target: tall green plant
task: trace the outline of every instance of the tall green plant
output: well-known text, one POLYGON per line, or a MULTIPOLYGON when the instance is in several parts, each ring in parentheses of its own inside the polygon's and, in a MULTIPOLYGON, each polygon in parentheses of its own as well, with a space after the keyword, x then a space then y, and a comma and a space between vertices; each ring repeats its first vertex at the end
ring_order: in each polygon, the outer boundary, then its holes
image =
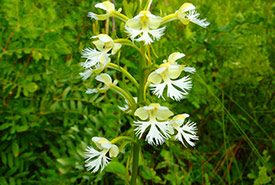
POLYGON ((92 37, 95 48, 85 48, 82 53, 82 58, 87 59, 81 64, 86 70, 80 73, 84 81, 94 75, 97 81, 104 84, 103 86, 87 90, 86 94, 99 93, 104 93, 111 90, 123 97, 126 103, 125 107, 118 107, 124 112, 131 115, 135 121, 129 124, 134 127, 135 137, 133 131, 127 132, 121 136, 115 138, 110 141, 103 137, 93 137, 92 140, 98 149, 95 149, 92 145, 87 147, 84 154, 87 169, 93 172, 102 171, 108 164, 111 159, 117 157, 119 153, 123 150, 125 145, 119 148, 117 146, 117 142, 126 141, 132 145, 132 160, 131 184, 136 184, 139 161, 139 155, 141 152, 141 142, 139 139, 144 138, 151 145, 159 146, 169 139, 179 140, 186 147, 195 145, 194 141, 198 140, 196 123, 186 119, 190 116, 186 113, 176 115, 165 106, 161 106, 159 103, 151 102, 150 98, 151 94, 147 89, 150 88, 151 92, 163 100, 170 99, 177 101, 183 100, 193 86, 189 75, 195 73, 196 69, 176 62, 186 55, 176 51, 171 54, 164 60, 162 64, 158 65, 155 59, 157 55, 152 44, 163 36, 166 28, 165 24, 175 20, 180 20, 185 26, 191 22, 205 28, 210 24, 204 19, 199 19, 199 13, 197 13, 195 6, 190 3, 184 3, 175 13, 162 17, 154 15, 150 12, 152 0, 146 3, 145 8, 132 18, 128 18, 126 15, 122 14, 120 9, 116 10, 114 4, 108 1, 96 4, 95 7, 105 10, 107 14, 97 14, 89 12, 88 16, 93 20, 107 20, 107 24, 110 17, 120 19, 131 40, 124 38, 113 39, 106 34, 100 34, 92 37), (137 60, 138 66, 138 70, 133 74, 123 66, 111 60, 111 56, 115 55, 123 46, 129 46, 135 49, 140 54, 140 58, 137 60), (108 69, 112 69, 121 73, 125 78, 113 80, 108 72, 102 72, 108 69), (118 86, 120 81, 125 84, 124 89, 118 86))

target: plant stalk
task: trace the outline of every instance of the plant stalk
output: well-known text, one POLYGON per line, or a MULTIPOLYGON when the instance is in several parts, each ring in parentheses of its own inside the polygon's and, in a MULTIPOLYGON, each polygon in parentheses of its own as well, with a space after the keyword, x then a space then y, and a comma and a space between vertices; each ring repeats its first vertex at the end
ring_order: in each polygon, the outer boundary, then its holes
POLYGON ((139 152, 140 146, 139 142, 137 142, 133 144, 133 154, 132 169, 132 176, 130 184, 132 185, 136 185, 136 181, 138 172, 139 156, 139 152))

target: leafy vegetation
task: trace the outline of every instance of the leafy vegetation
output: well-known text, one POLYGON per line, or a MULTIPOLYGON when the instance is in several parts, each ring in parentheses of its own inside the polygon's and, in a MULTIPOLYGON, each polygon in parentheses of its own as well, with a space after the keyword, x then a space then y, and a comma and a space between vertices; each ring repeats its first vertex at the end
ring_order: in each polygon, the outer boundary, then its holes
MULTIPOLYGON (((127 149, 108 165, 101 174, 88 173, 84 167, 83 152, 86 146, 91 144, 91 138, 95 136, 114 137, 131 129, 132 118, 122 113, 115 105, 123 105, 125 101, 113 93, 86 95, 85 90, 97 82, 92 80, 82 81, 78 73, 82 71, 80 65, 82 48, 91 46, 90 37, 102 32, 106 34, 105 22, 90 21, 87 17, 88 11, 94 11, 95 1, 13 0, 2 0, 0 14, 0 71, 1 108, 0 117, 0 184, 124 184, 124 180, 129 179, 129 168, 126 164, 131 152, 131 147, 125 143, 127 149)), ((138 176, 140 184, 270 184, 274 183, 274 156, 275 151, 274 132, 274 76, 275 46, 274 15, 275 3, 271 1, 256 0, 252 1, 220 1, 195 0, 191 2, 211 24, 204 30, 195 25, 185 26, 176 21, 168 24, 164 36, 153 45, 159 56, 156 60, 160 64, 171 52, 179 51, 186 54, 185 63, 196 67, 197 72, 193 79, 193 89, 186 99, 177 104, 171 101, 165 104, 178 113, 188 112, 198 124, 199 140, 196 147, 187 149, 180 145, 170 141, 160 147, 153 147, 144 142, 142 147, 143 151, 138 176)), ((154 14, 166 15, 178 9, 185 2, 174 0, 153 2, 154 14)), ((139 56, 129 47, 121 52, 115 60, 134 70, 139 56)), ((116 1, 116 8, 122 7, 124 13, 130 17, 136 15, 141 8, 139 1, 116 1)), ((108 32, 114 37, 126 37, 123 26, 118 29, 112 29, 112 20, 109 21, 108 32)), ((151 99, 158 99, 154 95, 151 99)))

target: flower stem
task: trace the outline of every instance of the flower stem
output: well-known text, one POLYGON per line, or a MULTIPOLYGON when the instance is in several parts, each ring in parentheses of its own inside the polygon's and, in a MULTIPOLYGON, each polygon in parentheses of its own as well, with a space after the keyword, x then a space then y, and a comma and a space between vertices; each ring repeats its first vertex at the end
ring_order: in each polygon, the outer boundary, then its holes
POLYGON ((173 14, 171 14, 164 17, 162 23, 161 21, 161 25, 162 25, 169 22, 177 19, 177 15, 179 14, 175 13, 173 14))
POLYGON ((139 157, 139 153, 140 145, 138 141, 137 143, 133 143, 133 155, 132 170, 132 176, 130 184, 132 185, 136 185, 136 180, 138 171, 139 157))
POLYGON ((133 76, 127 71, 123 68, 113 63, 110 63, 106 66, 108 67, 116 70, 122 72, 126 77, 127 75, 128 79, 132 81, 137 88, 139 88, 139 85, 133 76))
POLYGON ((111 83, 110 89, 114 90, 116 92, 122 96, 127 100, 129 104, 131 109, 134 110, 134 109, 136 105, 136 103, 134 99, 131 94, 129 94, 125 91, 119 87, 115 85, 112 85, 111 83))
POLYGON ((114 17, 115 17, 125 22, 129 20, 129 18, 128 17, 124 15, 119 12, 115 11, 112 12, 112 13, 114 17))

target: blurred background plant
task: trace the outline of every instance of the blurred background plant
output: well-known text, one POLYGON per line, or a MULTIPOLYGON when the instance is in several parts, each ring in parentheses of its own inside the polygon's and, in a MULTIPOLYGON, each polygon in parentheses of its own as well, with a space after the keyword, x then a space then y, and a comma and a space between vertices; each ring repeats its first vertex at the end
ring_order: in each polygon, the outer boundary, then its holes
MULTIPOLYGON (((84 169, 83 150, 90 142, 91 137, 102 135, 107 138, 112 138, 124 132, 133 120, 121 112, 115 105, 125 103, 114 93, 86 95, 86 84, 96 83, 92 80, 82 81, 78 73, 82 71, 80 64, 81 49, 92 46, 89 37, 101 33, 106 33, 105 22, 90 21, 86 14, 94 9, 94 5, 99 1, 11 0, 1 0, 0 19, 0 85, 1 94, 0 113, 0 184, 124 184, 124 179, 129 177, 125 166, 127 158, 130 154, 130 149, 125 150, 125 157, 121 156, 111 162, 101 174, 92 174, 84 169)), ((153 147, 147 144, 142 147, 147 151, 141 158, 139 181, 143 184, 268 184, 274 183, 274 156, 275 151, 274 132, 274 65, 275 57, 274 2, 261 0, 249 1, 220 1, 195 0, 190 1, 211 24, 205 30, 193 24, 185 26, 178 22, 169 23, 164 35, 159 42, 153 44, 159 56, 159 63, 174 51, 186 53, 185 62, 195 67, 198 71, 193 77, 194 85, 192 91, 185 100, 175 104, 171 104, 175 114, 187 111, 197 123, 199 139, 195 148, 188 149, 171 141, 160 147, 153 147)), ((153 13, 162 16, 175 12, 185 1, 170 0, 153 2, 153 13)), ((141 1, 115 1, 117 9, 121 7, 126 15, 132 17, 138 13, 141 1)), ((135 69, 138 54, 129 47, 120 53, 120 62, 135 69)), ((112 29, 113 22, 110 18, 109 33, 113 36, 125 37, 124 28, 112 29)))

